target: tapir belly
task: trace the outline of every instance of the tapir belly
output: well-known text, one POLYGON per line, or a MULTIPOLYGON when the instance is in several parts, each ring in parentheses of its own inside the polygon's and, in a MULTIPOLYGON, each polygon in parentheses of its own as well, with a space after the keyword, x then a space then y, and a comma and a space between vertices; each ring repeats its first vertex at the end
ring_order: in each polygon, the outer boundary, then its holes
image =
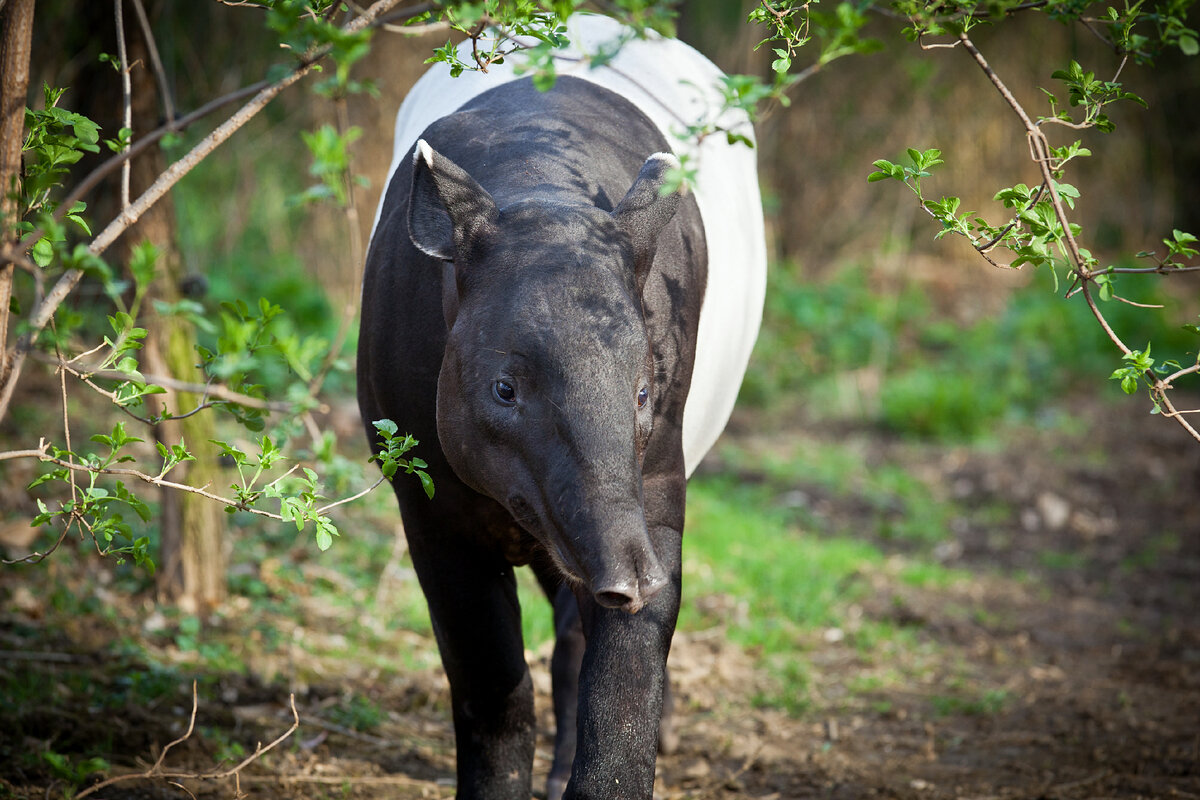
MULTIPOLYGON (((701 313, 692 381, 684 416, 683 447, 689 476, 728 422, 759 328, 766 286, 766 250, 755 150, 742 144, 730 145, 723 136, 708 136, 699 147, 674 135, 696 121, 712 120, 753 140, 753 130, 744 113, 729 111, 718 117, 722 103, 716 87, 722 72, 705 57, 680 41, 658 38, 628 41, 613 62, 591 70, 580 56, 618 38, 623 28, 610 18, 594 15, 578 15, 569 22, 570 48, 557 63, 558 72, 596 83, 630 100, 658 126, 678 154, 687 156, 699 172, 692 188, 705 226, 709 264, 706 290, 701 313)), ((393 159, 387 181, 423 131, 433 122, 450 114, 482 92, 521 77, 514 72, 519 58, 514 56, 484 72, 466 72, 454 79, 444 65, 435 66, 414 85, 397 114, 393 159)), ((469 43, 460 52, 469 61, 469 43)))

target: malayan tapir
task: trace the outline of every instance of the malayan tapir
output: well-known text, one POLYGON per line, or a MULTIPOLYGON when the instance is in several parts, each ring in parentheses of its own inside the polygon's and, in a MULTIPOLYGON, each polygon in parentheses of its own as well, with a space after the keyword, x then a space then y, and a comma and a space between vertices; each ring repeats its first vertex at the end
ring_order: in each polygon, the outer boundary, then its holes
POLYGON ((393 163, 366 261, 358 357, 358 399, 369 437, 375 420, 388 417, 415 436, 437 491, 431 500, 412 478, 393 481, 413 562, 426 598, 451 691, 459 798, 530 798, 534 743, 533 687, 524 655, 514 567, 529 563, 553 604, 557 638, 551 664, 557 733, 548 797, 651 798, 668 653, 680 604, 685 481, 728 420, 759 325, 765 289, 765 247, 754 151, 719 132, 698 142, 674 135, 693 122, 709 122, 752 138, 745 116, 720 110, 717 67, 683 43, 660 38, 626 41, 616 59, 592 70, 588 57, 629 36, 617 23, 601 16, 579 16, 570 21, 571 50, 559 57, 554 88, 541 93, 509 63, 455 78, 436 66, 415 85, 398 112, 393 163), (690 189, 663 192, 679 163, 672 150, 685 152, 698 173, 690 189))

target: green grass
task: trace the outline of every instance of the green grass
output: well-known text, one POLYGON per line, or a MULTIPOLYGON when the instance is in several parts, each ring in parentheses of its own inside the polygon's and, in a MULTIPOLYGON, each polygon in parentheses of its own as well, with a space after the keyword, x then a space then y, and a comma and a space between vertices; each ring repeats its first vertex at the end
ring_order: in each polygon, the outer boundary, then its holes
POLYGON ((806 535, 789 525, 784 514, 773 504, 771 494, 762 487, 739 485, 728 479, 707 479, 693 482, 689 489, 688 518, 684 543, 684 592, 687 599, 681 612, 681 628, 695 630, 728 623, 730 639, 744 645, 763 648, 765 653, 794 649, 796 631, 839 624, 839 607, 863 592, 857 581, 862 569, 882 563, 883 553, 869 544, 843 537, 821 538, 806 535), (709 612, 696 599, 715 594, 737 600, 728 607, 718 604, 719 613, 709 612))
MULTIPOLYGON (((762 475, 780 496, 797 489, 804 493, 829 494, 855 508, 853 529, 826 531, 843 535, 926 545, 945 540, 949 535, 950 520, 961 513, 953 502, 937 497, 933 488, 902 465, 891 463, 874 463, 865 452, 851 441, 836 443, 797 438, 786 454, 749 452, 735 445, 725 445, 719 453, 732 470, 740 474, 762 475)), ((818 529, 827 528, 831 523, 813 516, 805 507, 795 511, 807 525, 818 529)))
POLYGON ((1002 689, 986 689, 979 696, 961 695, 935 695, 930 698, 930 704, 935 715, 941 717, 953 715, 971 715, 978 716, 999 714, 1008 705, 1011 699, 1009 691, 1002 689))
MULTIPOLYGON (((1048 276, 1040 275, 1029 286, 1013 291, 1002 312, 964 325, 938 314, 916 281, 883 293, 873 286, 867 267, 847 262, 821 282, 808 281, 796 264, 778 264, 771 267, 763 327, 739 399, 748 404, 763 407, 800 404, 809 418, 856 420, 875 423, 903 436, 944 441, 973 441, 991 439, 1012 423, 1060 424, 1051 408, 1069 388, 1084 385, 1092 394, 1115 400, 1124 397, 1108 376, 1122 361, 1083 302, 1063 300, 1048 276), (867 390, 851 388, 857 375, 870 376, 867 390)), ((1164 292, 1160 281, 1128 277, 1121 290, 1140 302, 1165 305, 1165 311, 1150 312, 1115 302, 1102 304, 1103 313, 1128 342, 1139 345, 1152 340, 1156 359, 1173 358, 1184 364, 1195 357, 1197 341, 1180 328, 1162 322, 1183 317, 1180 300, 1164 292)))

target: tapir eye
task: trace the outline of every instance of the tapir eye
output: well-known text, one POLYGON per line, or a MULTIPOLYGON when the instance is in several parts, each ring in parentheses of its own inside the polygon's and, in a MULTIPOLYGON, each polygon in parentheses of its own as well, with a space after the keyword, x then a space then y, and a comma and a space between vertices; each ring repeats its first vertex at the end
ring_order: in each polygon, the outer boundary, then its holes
POLYGON ((502 403, 507 404, 511 404, 515 403, 515 389, 511 384, 503 380, 497 380, 494 385, 493 389, 495 397, 502 403))
POLYGON ((649 397, 648 388, 642 386, 637 395, 637 405, 639 409, 644 407, 649 397))

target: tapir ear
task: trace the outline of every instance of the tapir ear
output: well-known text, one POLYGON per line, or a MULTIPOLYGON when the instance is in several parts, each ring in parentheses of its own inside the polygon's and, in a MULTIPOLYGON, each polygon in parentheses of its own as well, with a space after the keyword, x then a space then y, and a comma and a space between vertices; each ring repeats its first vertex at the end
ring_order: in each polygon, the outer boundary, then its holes
POLYGON ((498 210, 492 197, 464 170, 448 158, 435 151, 422 139, 417 142, 413 157, 413 181, 410 195, 408 223, 410 237, 416 247, 431 256, 447 261, 454 260, 459 248, 469 249, 478 238, 494 226, 498 216, 498 210))
POLYGON ((647 159, 629 191, 613 211, 612 215, 618 224, 629 236, 634 248, 637 283, 639 292, 643 287, 656 251, 658 236, 674 215, 681 197, 679 189, 664 195, 662 191, 669 170, 680 168, 680 161, 671 153, 655 153, 647 159))

